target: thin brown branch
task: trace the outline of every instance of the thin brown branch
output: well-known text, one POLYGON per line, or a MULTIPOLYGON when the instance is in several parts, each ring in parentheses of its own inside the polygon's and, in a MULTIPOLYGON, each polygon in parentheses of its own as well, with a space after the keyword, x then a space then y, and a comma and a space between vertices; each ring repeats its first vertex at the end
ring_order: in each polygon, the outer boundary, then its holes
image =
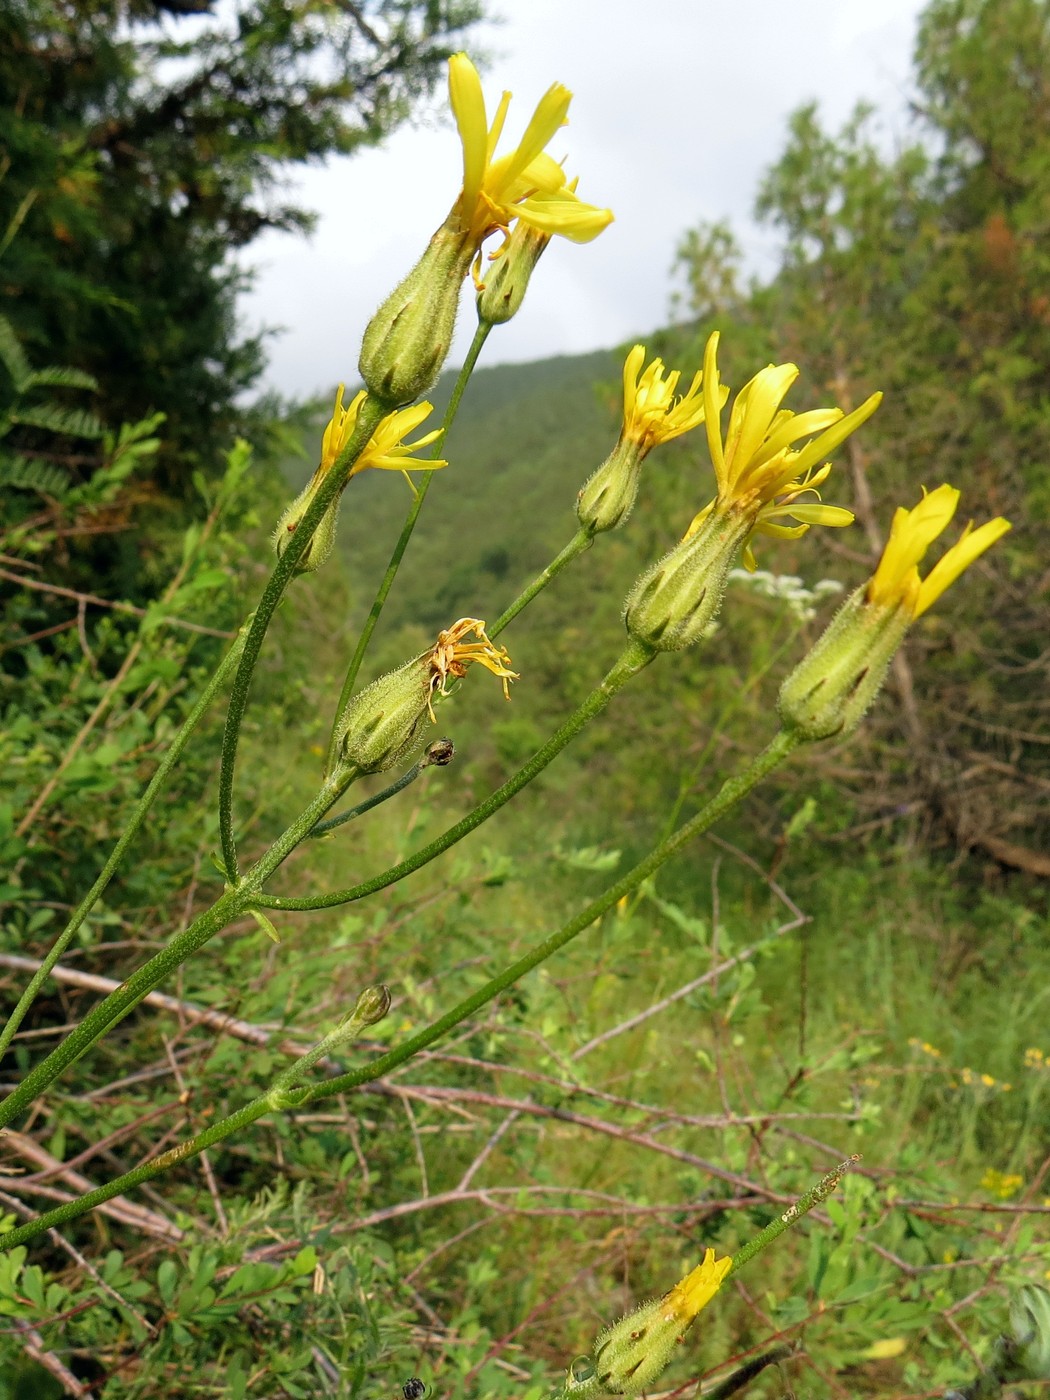
MULTIPOLYGON (((78 614, 82 619, 84 611, 88 605, 106 608, 141 618, 147 617, 147 610, 127 602, 106 599, 99 596, 29 578, 0 567, 0 577, 29 589, 70 599, 78 602, 78 614)), ((173 616, 166 615, 160 620, 165 624, 200 634, 230 640, 237 633, 213 628, 173 616)), ((74 621, 63 625, 74 625, 74 621)))
MULTIPOLYGON (((72 1200, 95 1189, 95 1184, 66 1166, 29 1137, 11 1130, 5 1130, 0 1136, 0 1142, 24 1160, 32 1162, 71 1187, 73 1195, 14 1176, 6 1176, 2 1178, 6 1190, 17 1196, 24 1184, 32 1193, 61 1201, 72 1200)), ((176 1242, 183 1238, 183 1231, 160 1215, 119 1195, 99 1206, 98 1210, 123 1224, 159 1239, 176 1242)))

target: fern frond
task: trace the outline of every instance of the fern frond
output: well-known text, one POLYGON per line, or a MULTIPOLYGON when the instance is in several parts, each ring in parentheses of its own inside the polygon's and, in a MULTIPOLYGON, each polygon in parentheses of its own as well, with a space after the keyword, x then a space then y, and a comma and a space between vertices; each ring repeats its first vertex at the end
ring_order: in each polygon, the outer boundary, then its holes
POLYGON ((104 433, 104 428, 95 415, 83 410, 68 409, 50 405, 18 407, 11 412, 10 417, 12 422, 74 437, 89 438, 101 438, 104 433))
POLYGON ((9 487, 33 491, 60 498, 70 489, 71 481, 69 473, 57 464, 45 461, 33 460, 20 456, 11 458, 0 458, 0 487, 9 487))
POLYGON ((37 371, 33 371, 23 383, 22 392, 41 387, 79 388, 91 391, 98 391, 98 382, 92 375, 78 370, 59 366, 47 366, 37 371))
POLYGON ((31 375, 30 365, 24 353, 11 323, 0 315, 0 360, 7 370, 17 394, 21 394, 24 390, 27 381, 31 375))

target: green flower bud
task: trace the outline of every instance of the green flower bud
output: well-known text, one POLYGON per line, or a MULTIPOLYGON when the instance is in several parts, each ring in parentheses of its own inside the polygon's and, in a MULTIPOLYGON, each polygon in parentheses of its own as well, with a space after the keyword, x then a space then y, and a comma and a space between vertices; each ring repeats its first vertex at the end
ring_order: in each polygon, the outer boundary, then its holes
POLYGON ((786 730, 799 732, 807 742, 848 735, 857 727, 879 691, 889 665, 913 618, 907 606, 885 607, 868 603, 866 584, 848 598, 818 641, 782 684, 778 704, 778 713, 786 730))
POLYGON ((687 535, 670 553, 640 576, 625 602, 624 617, 629 634, 657 650, 664 651, 679 650, 700 640, 716 616, 724 596, 729 571, 753 524, 749 516, 737 511, 712 511, 704 517, 694 533, 687 535))
POLYGON ((641 465, 647 452, 636 442, 621 434, 620 439, 607 459, 590 477, 578 495, 576 509, 580 524, 594 534, 613 529, 625 522, 633 508, 638 493, 641 465))
POLYGON ((523 221, 518 220, 488 269, 476 299, 478 320, 495 325, 508 322, 519 310, 533 272, 552 235, 531 227, 523 221))
MULTIPOLYGON (((486 635, 484 621, 465 617, 440 633, 434 647, 380 678, 349 701, 337 727, 336 751, 342 767, 360 773, 377 773, 393 767, 422 745, 426 720, 434 721, 433 700, 446 694, 447 681, 463 677, 470 665, 478 663, 501 680, 505 697, 509 699, 509 681, 518 677, 510 668, 510 657, 504 648, 494 646, 486 635)), ((451 741, 441 739, 431 746, 427 761, 440 766, 452 760, 453 748, 451 741)))
POLYGON ((462 285, 476 248, 465 236, 444 226, 435 233, 421 259, 374 315, 364 334, 358 368, 368 391, 387 404, 395 406, 411 403, 434 384, 450 348, 462 285))
POLYGON ((389 1012, 392 998, 389 990, 384 984, 377 984, 366 988, 360 993, 351 1018, 357 1026, 373 1025, 383 1020, 389 1012))
POLYGON ((1050 1291, 1038 1284, 1026 1284, 1019 1289, 1010 1302, 1010 1321, 1012 1329, 1015 1355, 1016 1380, 1050 1380, 1050 1291))
POLYGON ((350 700, 342 716, 336 749, 342 765, 362 773, 378 773, 393 767, 422 745, 429 713, 430 693, 429 653, 424 653, 378 679, 350 700))

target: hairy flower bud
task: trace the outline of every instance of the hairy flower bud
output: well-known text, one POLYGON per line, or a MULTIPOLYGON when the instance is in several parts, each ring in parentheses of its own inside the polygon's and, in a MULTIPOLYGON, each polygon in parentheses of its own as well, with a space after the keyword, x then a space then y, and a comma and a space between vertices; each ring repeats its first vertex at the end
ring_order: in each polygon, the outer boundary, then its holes
POLYGON ((641 574, 625 602, 624 617, 629 634, 659 651, 679 650, 700 640, 716 616, 725 592, 729 571, 752 525, 748 517, 740 513, 711 511, 693 533, 686 536, 663 559, 641 574))
POLYGON ((635 1396, 650 1388, 652 1383, 665 1369, 698 1314, 716 1294, 732 1264, 729 1257, 716 1261, 713 1250, 707 1249, 703 1262, 662 1297, 643 1305, 600 1334, 596 1341, 592 1358, 580 1357, 571 1366, 562 1394, 584 1400, 606 1394, 635 1396))
POLYGON ((389 1012, 392 998, 389 990, 384 984, 377 984, 365 988, 360 994, 351 1017, 356 1024, 362 1026, 374 1025, 383 1020, 389 1012))
MULTIPOLYGON (((336 746, 340 767, 362 773, 377 773, 393 767, 421 746, 427 720, 434 722, 435 697, 446 695, 448 680, 462 678, 471 664, 478 663, 502 680, 505 696, 509 698, 508 682, 517 676, 510 668, 510 657, 504 648, 495 646, 486 638, 484 621, 465 617, 440 633, 434 647, 387 674, 350 699, 337 726, 336 746), (472 633, 476 641, 465 640, 472 633)), ((452 760, 452 746, 449 740, 437 740, 428 761, 439 766, 452 760)))
POLYGON ((593 534, 613 529, 624 523, 633 508, 638 491, 641 466, 646 454, 637 443, 622 435, 612 453, 587 481, 578 495, 576 509, 580 524, 593 534))
POLYGON ((478 320, 494 325, 503 324, 512 319, 520 308, 536 265, 553 236, 518 220, 486 271, 483 285, 479 288, 476 300, 478 320))
POLYGON ((437 230, 419 262, 376 312, 364 333, 358 369, 368 390, 387 405, 396 406, 411 403, 434 384, 451 346, 462 283, 467 275, 476 246, 446 225, 437 230))
POLYGON ((350 700, 341 719, 336 748, 341 764, 360 773, 378 773, 393 767, 421 745, 429 712, 429 681, 428 654, 424 653, 378 679, 350 700))
POLYGON ((785 729, 799 733, 807 742, 848 735, 856 728, 880 689, 893 656, 901 644, 912 618, 906 606, 884 607, 867 604, 865 585, 847 600, 812 649, 784 680, 778 702, 778 712, 785 729))

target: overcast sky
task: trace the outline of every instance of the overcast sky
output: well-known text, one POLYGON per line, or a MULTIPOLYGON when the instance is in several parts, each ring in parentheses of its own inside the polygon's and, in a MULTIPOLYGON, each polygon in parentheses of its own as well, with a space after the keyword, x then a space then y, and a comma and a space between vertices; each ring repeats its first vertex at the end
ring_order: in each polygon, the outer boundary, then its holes
MULTIPOLYGON (((484 363, 528 360, 616 345, 666 323, 674 245, 684 230, 701 220, 729 218, 755 271, 773 266, 777 235, 756 225, 750 215, 759 178, 783 148, 786 116, 803 102, 818 100, 825 123, 837 128, 861 98, 876 104, 888 143, 906 131, 910 60, 921 0, 636 0, 490 0, 503 23, 478 28, 478 43, 492 58, 483 79, 490 116, 504 87, 514 93, 505 138, 515 143, 540 96, 554 80, 575 93, 569 122, 549 148, 578 179, 581 198, 614 211, 617 220, 590 246, 553 240, 515 320, 492 333, 484 363)), ((430 116, 390 137, 381 148, 306 170, 292 184, 293 197, 321 217, 309 239, 268 233, 249 248, 245 260, 257 273, 255 289, 241 301, 245 328, 284 327, 270 345, 268 384, 286 394, 306 395, 354 378, 361 333, 372 311, 415 261, 458 193, 462 155, 443 91, 430 116)), ((476 321, 466 292, 451 364, 462 358, 476 321)))

